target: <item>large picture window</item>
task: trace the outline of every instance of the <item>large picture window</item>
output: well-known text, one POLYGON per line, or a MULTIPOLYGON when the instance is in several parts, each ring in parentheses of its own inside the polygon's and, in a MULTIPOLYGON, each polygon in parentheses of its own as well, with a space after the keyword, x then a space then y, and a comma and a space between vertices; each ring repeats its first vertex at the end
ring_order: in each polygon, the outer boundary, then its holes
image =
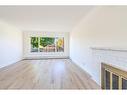
POLYGON ((57 38, 51 37, 31 37, 31 52, 64 52, 64 38, 62 37, 55 37, 57 38))

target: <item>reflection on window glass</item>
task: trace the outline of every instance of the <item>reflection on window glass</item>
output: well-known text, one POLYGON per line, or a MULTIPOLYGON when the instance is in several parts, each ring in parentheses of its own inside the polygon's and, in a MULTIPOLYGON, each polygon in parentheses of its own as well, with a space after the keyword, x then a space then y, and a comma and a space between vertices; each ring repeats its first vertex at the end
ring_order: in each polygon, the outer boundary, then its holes
POLYGON ((113 74, 112 75, 112 89, 118 89, 119 87, 119 77, 117 75, 113 74))
POLYGON ((38 52, 38 37, 31 37, 31 52, 38 52))
POLYGON ((64 38, 62 37, 55 37, 57 38, 51 37, 31 37, 31 52, 64 52, 64 38))
POLYGON ((105 78, 106 82, 106 87, 104 88, 109 89, 110 89, 110 72, 106 70, 105 72, 106 76, 105 78))
POLYGON ((127 89, 127 80, 122 78, 122 89, 127 89))

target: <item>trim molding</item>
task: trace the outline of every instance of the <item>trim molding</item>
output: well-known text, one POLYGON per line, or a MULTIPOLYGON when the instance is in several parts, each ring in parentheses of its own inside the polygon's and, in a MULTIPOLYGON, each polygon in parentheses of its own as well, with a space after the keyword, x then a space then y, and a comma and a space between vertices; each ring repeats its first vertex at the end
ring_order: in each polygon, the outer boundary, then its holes
POLYGON ((100 88, 101 90, 101 86, 93 79, 91 75, 80 66, 74 62, 71 58, 69 58, 73 64, 79 68, 85 73, 87 74, 89 78, 93 80, 100 88))
POLYGON ((25 59, 20 59, 22 60, 17 61, 14 63, 12 63, 6 66, 0 68, 0 70, 4 70, 10 66, 12 66, 19 63, 20 62, 24 60, 25 59))
POLYGON ((69 59, 69 57, 25 57, 27 58, 23 58, 23 60, 38 60, 51 59, 69 59))
MULTIPOLYGON (((88 77, 92 79, 93 80, 91 75, 80 66, 74 62, 71 58, 69 58, 73 64, 82 70, 82 71, 88 75, 88 77)), ((95 82, 95 81, 94 80, 94 82, 95 82)))

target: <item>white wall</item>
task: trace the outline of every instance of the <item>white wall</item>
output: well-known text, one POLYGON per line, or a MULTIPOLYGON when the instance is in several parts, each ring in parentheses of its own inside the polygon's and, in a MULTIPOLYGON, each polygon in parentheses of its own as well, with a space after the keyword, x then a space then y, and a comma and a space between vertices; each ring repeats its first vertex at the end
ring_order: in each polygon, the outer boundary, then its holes
POLYGON ((31 31, 24 31, 23 35, 24 39, 24 58, 46 58, 44 57, 49 58, 64 58, 67 57, 65 58, 69 57, 69 33, 67 32, 41 32, 37 31, 39 32, 31 31), (33 36, 42 37, 40 36, 47 37, 64 37, 64 52, 54 52, 56 53, 52 52, 37 52, 39 53, 33 52, 29 52, 31 51, 30 38, 31 37, 35 37, 33 36))
POLYGON ((13 26, 4 22, 5 21, 0 21, 0 68, 16 62, 22 59, 22 48, 23 50, 22 43, 22 32, 20 30, 13 26))
POLYGON ((100 73, 98 67, 97 67, 98 65, 93 62, 92 53, 92 49, 91 51, 90 47, 108 47, 123 48, 127 48, 127 7, 123 6, 109 6, 105 7, 97 7, 95 8, 78 24, 77 25, 70 34, 70 57, 74 62, 80 66, 90 74, 95 81, 99 84, 99 78, 98 73, 100 73))

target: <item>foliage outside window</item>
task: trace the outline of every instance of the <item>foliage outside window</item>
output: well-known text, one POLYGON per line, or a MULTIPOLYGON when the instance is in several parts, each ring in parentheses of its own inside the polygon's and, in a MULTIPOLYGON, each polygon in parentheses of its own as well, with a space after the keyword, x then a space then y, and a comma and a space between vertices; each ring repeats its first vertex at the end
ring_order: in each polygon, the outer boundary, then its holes
POLYGON ((38 46, 39 48, 38 43, 38 37, 31 37, 31 52, 38 52, 38 46))
POLYGON ((64 38, 62 37, 52 38, 54 37, 31 37, 31 52, 64 52, 64 38))

